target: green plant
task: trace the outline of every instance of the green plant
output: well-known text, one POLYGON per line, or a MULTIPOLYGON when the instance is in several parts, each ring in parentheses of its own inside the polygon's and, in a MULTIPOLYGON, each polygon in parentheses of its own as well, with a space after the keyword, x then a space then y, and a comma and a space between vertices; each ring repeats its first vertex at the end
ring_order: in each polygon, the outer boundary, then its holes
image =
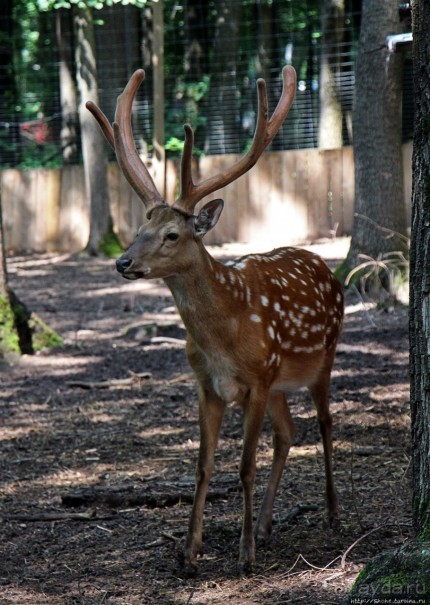
POLYGON ((45 348, 59 347, 63 346, 63 339, 53 330, 36 314, 32 312, 29 324, 33 334, 32 335, 33 347, 35 352, 45 348))
POLYGON ((409 263, 403 252, 399 251, 380 254, 376 259, 362 253, 357 257, 363 261, 357 266, 349 272, 345 279, 345 286, 349 286, 350 284, 359 285, 360 291, 369 293, 372 298, 376 298, 380 303, 395 302, 399 300, 399 289, 404 286, 408 279, 409 263))
POLYGON ((120 242, 118 236, 114 232, 110 232, 104 236, 101 243, 99 248, 101 253, 110 258, 115 258, 121 255, 124 251, 124 249, 120 242))
POLYGON ((24 170, 42 167, 47 168, 59 168, 62 164, 62 158, 61 151, 58 146, 51 143, 47 143, 43 147, 39 147, 34 143, 30 143, 23 149, 21 160, 19 167, 24 170))
MULTIPOLYGON (((182 152, 184 141, 184 137, 183 124, 187 123, 191 124, 196 134, 198 128, 206 125, 206 118, 202 115, 201 106, 208 92, 210 80, 209 76, 203 76, 202 80, 195 82, 184 82, 181 78, 178 82, 173 92, 176 103, 175 107, 169 110, 166 116, 166 141, 165 149, 173 155, 178 155, 182 152)), ((196 155, 203 155, 203 151, 196 144, 192 152, 196 155)))
POLYGON ((20 351, 18 334, 15 325, 15 320, 12 308, 9 300, 3 297, 0 297, 0 354, 10 352, 19 354, 20 351))

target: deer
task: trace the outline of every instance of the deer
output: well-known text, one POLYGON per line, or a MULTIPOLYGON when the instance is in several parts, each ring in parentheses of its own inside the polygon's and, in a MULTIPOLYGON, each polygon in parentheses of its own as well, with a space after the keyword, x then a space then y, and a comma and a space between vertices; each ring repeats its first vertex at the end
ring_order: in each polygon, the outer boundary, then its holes
POLYGON ((126 279, 162 279, 170 290, 187 331, 186 354, 198 384, 199 447, 196 471, 194 499, 182 556, 185 572, 191 576, 197 572, 197 559, 202 547, 202 529, 206 496, 214 465, 214 458, 223 417, 227 406, 234 403, 243 409, 243 446, 239 470, 243 493, 243 518, 239 549, 239 566, 243 573, 251 573, 256 563, 256 545, 265 544, 271 533, 274 501, 295 431, 294 423, 287 399, 287 393, 306 386, 314 403, 323 445, 328 523, 332 525, 338 521, 338 505, 333 476, 332 417, 329 408, 329 392, 336 347, 343 323, 343 292, 339 282, 323 260, 313 252, 293 247, 281 247, 266 253, 246 255, 226 265, 212 257, 203 244, 203 237, 217 224, 224 205, 223 199, 215 199, 205 203, 196 214, 196 205, 207 196, 230 184, 252 168, 279 130, 294 100, 296 88, 295 68, 286 65, 282 70, 283 88, 277 105, 269 120, 265 80, 257 80, 257 119, 252 144, 248 151, 224 171, 200 182, 194 183, 192 164, 194 134, 190 125, 184 124, 185 137, 181 161, 179 196, 170 205, 159 192, 133 141, 131 110, 135 95, 146 75, 143 69, 135 71, 117 100, 114 122, 110 123, 98 106, 91 102, 86 104, 98 122, 106 138, 114 150, 121 170, 145 206, 146 221, 139 230, 135 240, 116 262, 116 270, 126 279), (253 495, 256 473, 256 451, 266 412, 272 425, 273 457, 267 486, 255 525, 253 495))

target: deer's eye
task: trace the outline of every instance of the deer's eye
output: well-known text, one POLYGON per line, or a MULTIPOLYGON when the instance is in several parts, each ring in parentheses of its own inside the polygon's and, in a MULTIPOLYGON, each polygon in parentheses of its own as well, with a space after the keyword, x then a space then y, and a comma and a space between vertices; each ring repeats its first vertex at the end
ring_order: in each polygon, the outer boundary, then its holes
POLYGON ((176 241, 179 237, 179 235, 175 232, 170 232, 166 235, 166 239, 170 241, 176 241))

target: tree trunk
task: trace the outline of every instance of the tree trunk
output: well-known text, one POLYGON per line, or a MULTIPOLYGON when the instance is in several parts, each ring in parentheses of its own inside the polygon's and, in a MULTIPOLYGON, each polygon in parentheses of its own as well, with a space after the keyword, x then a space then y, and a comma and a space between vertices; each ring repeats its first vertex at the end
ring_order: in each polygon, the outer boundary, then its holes
POLYGON ((321 4, 322 18, 322 37, 320 71, 320 110, 319 133, 319 147, 324 149, 341 148, 343 143, 342 132, 342 108, 340 94, 340 78, 342 55, 342 43, 344 35, 345 17, 344 0, 322 0, 321 4))
MULTIPOLYGON (((97 65, 97 78, 100 105, 108 118, 112 120, 115 113, 117 98, 117 93, 123 89, 133 72, 142 66, 140 55, 140 30, 138 26, 140 17, 140 9, 131 5, 114 4, 113 6, 106 6, 97 12, 97 16, 103 21, 103 27, 95 27, 95 34, 97 65), (112 48, 119 48, 120 52, 112 53, 112 48)), ((140 99, 143 91, 149 86, 145 77, 145 83, 136 94, 136 99, 140 99)), ((115 152, 107 147, 107 153, 109 160, 115 160, 115 152)), ((136 127, 135 132, 140 134, 140 130, 136 127)), ((136 102, 132 105, 136 106, 136 102)))
MULTIPOLYGON (((257 38, 258 53, 256 70, 257 76, 263 78, 266 82, 269 110, 273 111, 281 95, 282 87, 282 82, 280 77, 282 65, 280 65, 279 60, 280 52, 278 46, 280 38, 277 31, 279 20, 277 17, 277 11, 278 5, 273 2, 268 3, 264 2, 258 2, 256 9, 257 21, 258 25, 257 38)), ((271 150, 283 149, 283 129, 281 128, 268 148, 271 150)))
POLYGON ((410 293, 411 398, 413 491, 413 519, 415 531, 418 536, 425 535, 430 542, 430 295, 430 109, 430 76, 428 68, 428 59, 430 51, 430 9, 428 1, 423 0, 413 2, 414 40, 414 84, 416 104, 413 161, 413 178, 410 293))
MULTIPOLYGON (((7 129, 7 144, 0 145, 0 166, 5 167, 12 163, 12 165, 18 164, 20 160, 20 149, 19 126, 16 114, 13 108, 18 104, 17 100, 16 79, 13 57, 14 49, 12 42, 14 39, 13 0, 2 0, 0 3, 0 80, 1 84, 0 91, 0 114, 4 123, 8 124, 7 129)), ((2 127, 2 135, 6 134, 2 127)))
POLYGON ((413 20, 413 39, 414 83, 416 104, 413 161, 412 228, 411 236, 410 311, 411 425, 413 483, 412 487, 414 540, 393 551, 382 553, 369 562, 354 586, 348 603, 356 603, 359 596, 361 602, 379 602, 406 603, 430 603, 430 355, 430 128, 430 76, 428 68, 428 58, 430 54, 430 5, 428 0, 416 0, 412 2, 413 20))
POLYGON ((230 2, 226 0, 216 0, 217 19, 213 50, 209 106, 209 119, 205 150, 206 154, 217 154, 240 153, 240 121, 237 96, 237 66, 241 9, 241 2, 230 2))
POLYGON ((65 9, 58 9, 55 14, 56 20, 56 35, 59 52, 59 72, 60 92, 62 121, 60 137, 61 141, 63 164, 76 164, 78 160, 78 155, 77 132, 78 127, 77 120, 77 103, 76 88, 73 73, 73 58, 72 39, 71 41, 73 26, 70 11, 65 9))
POLYGON ((184 58, 185 62, 184 69, 186 82, 198 82, 208 73, 208 58, 209 38, 207 25, 209 8, 208 4, 199 0, 187 0, 185 4, 185 28, 186 48, 184 58))
POLYGON ((85 103, 90 100, 99 105, 93 18, 91 9, 73 6, 76 37, 76 49, 75 54, 77 74, 77 82, 80 95, 79 106, 79 112, 86 190, 90 205, 90 234, 87 249, 90 254, 98 254, 104 239, 112 230, 112 223, 109 206, 104 138, 96 121, 86 108, 85 103))
POLYGON ((375 259, 382 254, 394 251, 406 252, 405 240, 397 236, 406 234, 406 221, 403 192, 402 154, 401 150, 402 56, 380 48, 387 35, 400 32, 397 0, 363 0, 363 6, 359 50, 356 69, 356 94, 353 121, 355 168, 355 212, 350 250, 344 268, 346 272, 360 263, 358 254, 365 254, 375 259), (387 237, 387 232, 380 228, 391 230, 391 237, 387 237))
POLYGON ((22 353, 33 354, 32 331, 29 325, 29 314, 25 307, 9 287, 7 273, 4 234, 2 216, 2 206, 0 197, 0 358, 11 353, 17 354, 22 353))

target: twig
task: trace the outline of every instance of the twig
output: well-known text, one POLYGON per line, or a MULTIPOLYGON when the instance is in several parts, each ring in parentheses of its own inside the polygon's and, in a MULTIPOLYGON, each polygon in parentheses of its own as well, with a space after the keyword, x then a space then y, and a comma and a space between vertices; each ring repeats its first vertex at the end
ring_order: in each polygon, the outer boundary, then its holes
POLYGON ((181 540, 172 534, 167 532, 162 532, 162 536, 172 541, 177 544, 181 542, 181 540))
POLYGON ((364 527, 362 523, 359 509, 357 505, 356 496, 355 483, 353 474, 354 452, 353 446, 351 446, 350 469, 350 476, 351 484, 352 498, 353 506, 357 516, 358 522, 362 530, 364 530, 364 527))
POLYGON ((356 284, 350 284, 350 286, 356 294, 363 307, 364 312, 369 322, 372 327, 377 327, 377 325, 369 313, 366 308, 362 297, 358 289, 355 285, 356 284))
POLYGON ((343 571, 345 570, 346 558, 348 555, 353 549, 358 544, 364 539, 373 533, 379 530, 384 526, 382 525, 372 529, 364 534, 360 537, 352 544, 348 547, 348 548, 343 554, 341 558, 341 567, 343 571))
POLYGON ((171 344, 175 344, 179 345, 184 346, 186 345, 186 341, 187 340, 170 337, 159 336, 157 337, 152 337, 150 340, 151 344, 165 344, 163 343, 171 344))
POLYGON ((2 515, 0 518, 3 521, 13 521, 30 523, 33 522, 42 522, 65 521, 97 521, 114 519, 115 515, 96 516, 94 512, 86 513, 73 513, 49 512, 43 513, 33 514, 35 515, 27 514, 20 514, 2 515))
POLYGON ((319 507, 317 504, 305 504, 299 503, 291 509, 291 510, 281 517, 281 523, 289 523, 298 516, 306 512, 313 511, 317 511, 319 507))
POLYGON ((101 601, 100 599, 99 605, 103 605, 103 604, 105 601, 107 597, 108 593, 108 591, 105 591, 103 595, 101 601))
POLYGON ((190 595, 186 603, 186 605, 189 605, 190 604, 195 592, 195 588, 192 588, 190 595))
MULTIPOLYGON (((151 508, 165 508, 174 506, 181 502, 192 503, 194 498, 193 491, 181 491, 177 489, 173 491, 155 492, 150 489, 137 489, 131 486, 114 489, 85 488, 62 495, 62 506, 69 507, 87 506, 97 504, 109 505, 112 508, 120 508, 144 506, 151 508)), ((210 490, 207 495, 208 501, 228 498, 229 494, 229 490, 210 490)))
POLYGON ((397 237, 401 240, 408 244, 409 244, 409 238, 400 233, 388 228, 383 227, 373 220, 366 216, 359 213, 354 213, 354 216, 360 219, 367 221, 379 230, 383 232, 387 233, 386 239, 391 239, 389 238, 397 237))
POLYGON ((333 571, 329 569, 332 565, 340 556, 337 557, 331 561, 324 567, 319 567, 309 563, 300 552, 295 561, 291 567, 287 571, 283 573, 280 577, 286 577, 291 574, 301 559, 309 568, 319 571, 333 571))
POLYGON ((153 375, 149 372, 145 372, 141 373, 131 373, 131 376, 129 378, 121 379, 113 379, 105 381, 95 382, 75 381, 67 383, 67 386, 74 388, 90 389, 119 387, 124 386, 131 386, 138 383, 142 383, 142 380, 150 379, 153 375))

